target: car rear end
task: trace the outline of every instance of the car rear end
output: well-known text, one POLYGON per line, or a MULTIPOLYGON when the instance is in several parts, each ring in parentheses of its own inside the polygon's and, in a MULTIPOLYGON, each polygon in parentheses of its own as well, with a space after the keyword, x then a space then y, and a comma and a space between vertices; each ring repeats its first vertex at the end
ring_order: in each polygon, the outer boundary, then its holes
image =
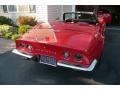
POLYGON ((20 40, 16 40, 16 50, 15 48, 12 52, 27 58, 31 58, 36 57, 36 58, 39 64, 40 63, 45 64, 57 67, 57 66, 61 66, 70 68, 79 70, 88 71, 92 71, 94 68, 97 62, 97 60, 96 59, 92 60, 90 60, 90 59, 87 55, 87 54, 82 51, 78 50, 72 48, 62 47, 58 45, 56 46, 51 44, 41 43, 33 41, 26 41, 22 40, 18 39, 20 40))

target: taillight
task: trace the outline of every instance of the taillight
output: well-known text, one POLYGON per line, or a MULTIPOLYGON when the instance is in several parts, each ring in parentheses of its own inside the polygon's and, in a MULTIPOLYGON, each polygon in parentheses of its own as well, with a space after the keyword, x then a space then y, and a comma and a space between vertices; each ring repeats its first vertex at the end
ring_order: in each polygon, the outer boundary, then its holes
POLYGON ((75 60, 79 61, 83 59, 83 56, 77 53, 75 54, 74 55, 75 60))
POLYGON ((29 46, 27 47, 29 51, 32 51, 32 46, 31 45, 27 45, 29 46))
POLYGON ((66 52, 61 53, 63 54, 63 57, 68 58, 70 57, 70 53, 66 51, 66 52))
POLYGON ((24 43, 20 43, 19 45, 22 49, 23 48, 30 50, 28 51, 31 52, 33 47, 31 46, 33 45, 29 45, 24 43))
POLYGON ((22 43, 20 43, 19 46, 22 47, 26 47, 26 44, 22 43))

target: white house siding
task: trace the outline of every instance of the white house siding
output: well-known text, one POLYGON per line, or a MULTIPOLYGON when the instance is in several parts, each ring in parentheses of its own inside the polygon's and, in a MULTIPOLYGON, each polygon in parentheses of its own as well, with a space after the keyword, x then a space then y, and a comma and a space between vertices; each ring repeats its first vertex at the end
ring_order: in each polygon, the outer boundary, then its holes
POLYGON ((15 22, 16 22, 16 18, 18 18, 20 16, 29 16, 36 17, 36 13, 20 13, 14 12, 16 13, 0 13, 0 16, 5 16, 10 18, 15 22))
POLYGON ((36 5, 36 12, 37 16, 36 14, 36 19, 39 21, 43 21, 47 22, 48 20, 48 12, 47 5, 36 5))
POLYGON ((3 11, 3 8, 0 4, 0 13, 4 12, 3 11))
POLYGON ((15 12, 10 12, 4 13, 3 10, 2 5, 0 5, 0 16, 5 16, 11 18, 15 23, 16 21, 16 19, 20 16, 29 16, 36 17, 37 14, 35 13, 29 13, 29 11, 27 12, 28 11, 24 12, 19 12, 18 9, 18 5, 17 7, 17 11, 15 12))
POLYGON ((20 16, 31 16, 36 17, 36 20, 39 21, 45 21, 45 22, 49 21, 53 21, 57 19, 62 20, 62 17, 63 13, 68 12, 74 11, 74 9, 75 5, 36 5, 36 13, 22 12, 16 11, 18 12, 13 12, 5 13, 1 12, 1 8, 0 11, 0 16, 4 16, 8 17, 12 19, 16 22, 16 18, 18 18, 20 16))
POLYGON ((17 11, 18 12, 12 12, 4 13, 2 10, 2 5, 0 8, 0 16, 5 16, 10 18, 15 22, 16 22, 16 18, 18 18, 20 16, 29 16, 36 17, 36 20, 39 21, 48 21, 48 18, 47 11, 48 13, 47 9, 47 5, 36 5, 36 13, 25 12, 21 12, 17 11))
POLYGON ((48 21, 52 21, 57 19, 61 20, 62 9, 61 5, 48 5, 48 21))
POLYGON ((75 11, 74 7, 75 9, 74 5, 63 5, 63 13, 68 12, 74 12, 75 11))
POLYGON ((57 19, 62 20, 63 18, 63 13, 68 12, 75 11, 74 6, 76 5, 71 6, 73 5, 48 5, 48 21, 53 21, 57 19))

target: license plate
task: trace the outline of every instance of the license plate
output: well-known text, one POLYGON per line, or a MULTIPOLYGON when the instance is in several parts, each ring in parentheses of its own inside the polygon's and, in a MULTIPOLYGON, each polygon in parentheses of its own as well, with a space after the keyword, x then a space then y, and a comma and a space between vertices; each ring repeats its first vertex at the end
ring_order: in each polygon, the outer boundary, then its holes
POLYGON ((41 54, 39 63, 48 64, 46 65, 56 66, 57 65, 56 62, 55 58, 51 56, 46 56, 42 55, 41 54))

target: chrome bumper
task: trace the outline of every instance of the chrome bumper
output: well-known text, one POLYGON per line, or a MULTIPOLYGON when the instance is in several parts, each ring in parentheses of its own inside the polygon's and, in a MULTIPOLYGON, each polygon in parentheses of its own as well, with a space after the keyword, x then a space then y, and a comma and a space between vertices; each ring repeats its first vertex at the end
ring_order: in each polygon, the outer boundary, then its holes
POLYGON ((87 68, 80 67, 72 65, 69 65, 61 63, 58 62, 57 65, 60 66, 61 66, 74 69, 78 70, 87 71, 92 71, 96 65, 97 64, 97 60, 95 59, 94 59, 90 66, 87 68))
MULTIPOLYGON (((74 69, 78 70, 87 71, 92 71, 96 65, 97 63, 97 61, 98 60, 94 59, 90 66, 87 68, 80 67, 72 65, 65 64, 63 63, 57 62, 57 65, 60 66, 74 69)), ((32 58, 33 56, 25 54, 24 54, 16 49, 15 49, 11 52, 22 56, 29 58, 32 58)))
POLYGON ((25 54, 21 52, 16 49, 13 49, 12 52, 13 53, 23 56, 28 58, 32 58, 33 56, 25 54))

